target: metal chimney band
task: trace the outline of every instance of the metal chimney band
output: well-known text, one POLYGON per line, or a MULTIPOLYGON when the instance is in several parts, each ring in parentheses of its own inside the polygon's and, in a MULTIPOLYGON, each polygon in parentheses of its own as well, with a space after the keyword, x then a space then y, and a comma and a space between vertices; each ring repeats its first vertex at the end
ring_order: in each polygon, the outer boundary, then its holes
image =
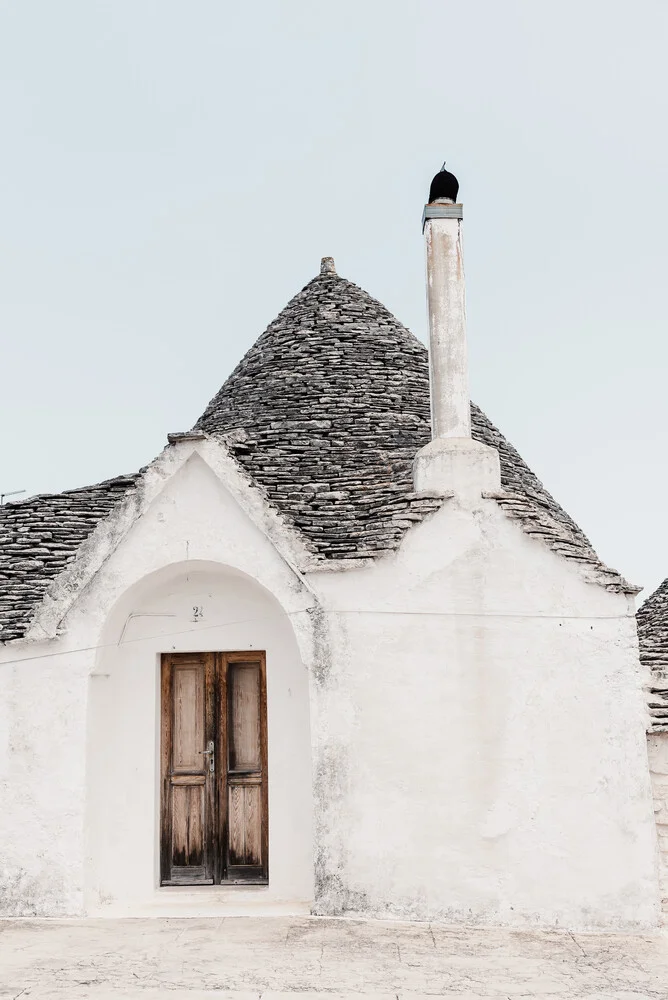
POLYGON ((426 220, 444 218, 459 219, 463 219, 463 204, 458 204, 432 203, 426 205, 423 212, 422 223, 422 228, 423 232, 426 220))

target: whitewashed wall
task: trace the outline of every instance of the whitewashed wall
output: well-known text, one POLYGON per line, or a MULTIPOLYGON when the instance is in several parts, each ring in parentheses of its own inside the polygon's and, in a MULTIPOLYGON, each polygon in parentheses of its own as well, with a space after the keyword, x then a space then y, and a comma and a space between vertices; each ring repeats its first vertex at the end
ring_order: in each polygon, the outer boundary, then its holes
MULTIPOLYGON (((2 650, 5 660, 63 648, 60 657, 0 668, 11 679, 7 731, 25 730, 23 750, 10 743, 0 764, 6 808, 0 822, 0 851, 10 892, 3 911, 51 913, 228 912, 314 908, 317 912, 611 929, 654 926, 658 918, 656 848, 634 620, 628 600, 581 581, 576 569, 527 536, 488 499, 471 512, 449 500, 435 517, 410 531, 397 555, 349 572, 311 572, 296 541, 252 505, 208 442, 188 462, 184 444, 167 451, 155 469, 140 512, 127 510, 129 532, 89 582, 79 566, 85 590, 66 618, 66 638, 2 650), (269 713, 270 888, 157 889, 157 664, 160 651, 253 648, 267 648, 269 713), (205 620, 190 622, 190 609, 200 602, 205 620), (101 644, 99 652, 66 654, 65 650, 101 644), (138 617, 160 612, 176 615, 169 619, 138 617)), ((48 606, 39 627, 48 631, 67 605, 68 586, 48 606)))
POLYGON ((82 912, 83 837, 83 798, 85 755, 87 663, 82 654, 67 654, 62 643, 32 645, 25 649, 0 647, 0 862, 0 914, 12 916, 39 915, 64 915, 82 912))
POLYGON ((659 870, 661 905, 665 922, 668 918, 668 732, 650 734, 648 738, 648 751, 658 838, 659 856, 659 870))
POLYGON ((459 510, 453 501, 408 536, 396 560, 341 577, 323 574, 310 579, 331 611, 333 653, 311 725, 321 741, 315 759, 323 790, 318 811, 320 851, 317 879, 319 912, 357 911, 417 918, 618 929, 653 925, 658 918, 655 836, 644 731, 646 718, 634 623, 628 599, 580 581, 573 568, 523 533, 489 500, 474 512, 459 510))

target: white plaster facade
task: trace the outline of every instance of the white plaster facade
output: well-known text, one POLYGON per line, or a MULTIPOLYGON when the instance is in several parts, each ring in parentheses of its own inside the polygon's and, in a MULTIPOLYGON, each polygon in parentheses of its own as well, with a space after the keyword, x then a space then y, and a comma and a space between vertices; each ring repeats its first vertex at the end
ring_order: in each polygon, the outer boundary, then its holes
POLYGON ((1 647, 2 712, 0 847, 4 914, 134 914, 275 912, 359 913, 407 918, 611 929, 651 928, 658 920, 657 848, 645 735, 645 711, 631 598, 585 581, 577 567, 527 535, 490 499, 452 498, 434 515, 408 532, 398 552, 355 568, 322 568, 249 484, 219 441, 200 439, 171 444, 150 468, 139 490, 100 525, 41 610, 26 640, 1 647), (174 650, 267 649, 270 874, 268 887, 158 888, 157 855, 159 653, 174 650), (193 622, 192 606, 202 607, 203 617, 193 622))
POLYGON ((661 900, 661 907, 664 914, 668 914, 668 733, 662 732, 658 732, 649 734, 648 741, 648 753, 653 793, 659 852, 659 876, 661 900))

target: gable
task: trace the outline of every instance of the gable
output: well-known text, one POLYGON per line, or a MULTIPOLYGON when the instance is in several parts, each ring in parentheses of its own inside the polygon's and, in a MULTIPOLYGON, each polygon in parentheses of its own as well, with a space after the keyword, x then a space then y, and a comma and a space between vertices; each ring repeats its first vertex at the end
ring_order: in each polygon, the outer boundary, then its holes
MULTIPOLYGON (((28 589, 22 586, 23 561, 20 557, 26 550, 26 543, 16 557, 9 545, 4 556, 8 571, 0 584, 3 606, 8 610, 2 642, 23 638, 39 623, 34 637, 54 636, 60 622, 80 593, 86 588, 108 558, 156 505, 168 503, 160 518, 164 529, 171 523, 168 510, 187 509, 191 512, 189 523, 194 525, 198 511, 209 518, 208 530, 214 550, 216 536, 226 529, 231 537, 245 538, 251 527, 255 540, 260 539, 278 553, 283 563, 291 568, 310 555, 298 536, 280 517, 248 479, 221 443, 196 434, 182 436, 137 477, 125 477, 132 482, 129 489, 126 482, 88 512, 84 496, 90 494, 97 501, 103 492, 99 487, 74 492, 81 507, 79 520, 68 517, 70 494, 38 499, 41 503, 29 504, 19 521, 15 514, 6 523, 31 528, 27 533, 36 538, 46 518, 45 507, 52 517, 61 519, 63 530, 81 525, 79 540, 75 534, 63 556, 57 555, 58 570, 37 575, 38 585, 28 589), (223 528, 220 515, 221 506, 211 503, 209 495, 216 488, 242 519, 241 526, 223 528), (185 500, 184 486, 192 476, 178 476, 182 469, 193 462, 205 472, 198 493, 185 500), (169 499, 175 480, 182 500, 169 499)), ((172 556, 176 560, 196 557, 187 551, 187 531, 181 528, 178 549, 172 556)), ((165 529, 157 558, 158 567, 167 556, 167 543, 173 539, 165 529)), ((42 532, 42 548, 54 544, 54 553, 60 553, 61 542, 46 538, 42 532)), ((45 553, 42 561, 50 567, 56 560, 49 564, 45 553)))

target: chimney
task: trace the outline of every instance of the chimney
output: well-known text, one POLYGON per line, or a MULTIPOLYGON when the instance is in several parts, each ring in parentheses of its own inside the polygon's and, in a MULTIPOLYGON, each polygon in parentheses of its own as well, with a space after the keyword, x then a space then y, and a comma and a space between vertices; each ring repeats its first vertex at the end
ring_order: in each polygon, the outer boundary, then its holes
POLYGON ((426 249, 428 314, 429 318, 429 358, 432 441, 417 454, 414 465, 414 479, 416 492, 454 493, 467 502, 476 502, 483 492, 500 490, 500 469, 498 451, 472 439, 469 390, 462 232, 463 206, 457 200, 459 185, 455 176, 446 170, 444 165, 432 181, 428 203, 424 208, 423 223, 426 249))

